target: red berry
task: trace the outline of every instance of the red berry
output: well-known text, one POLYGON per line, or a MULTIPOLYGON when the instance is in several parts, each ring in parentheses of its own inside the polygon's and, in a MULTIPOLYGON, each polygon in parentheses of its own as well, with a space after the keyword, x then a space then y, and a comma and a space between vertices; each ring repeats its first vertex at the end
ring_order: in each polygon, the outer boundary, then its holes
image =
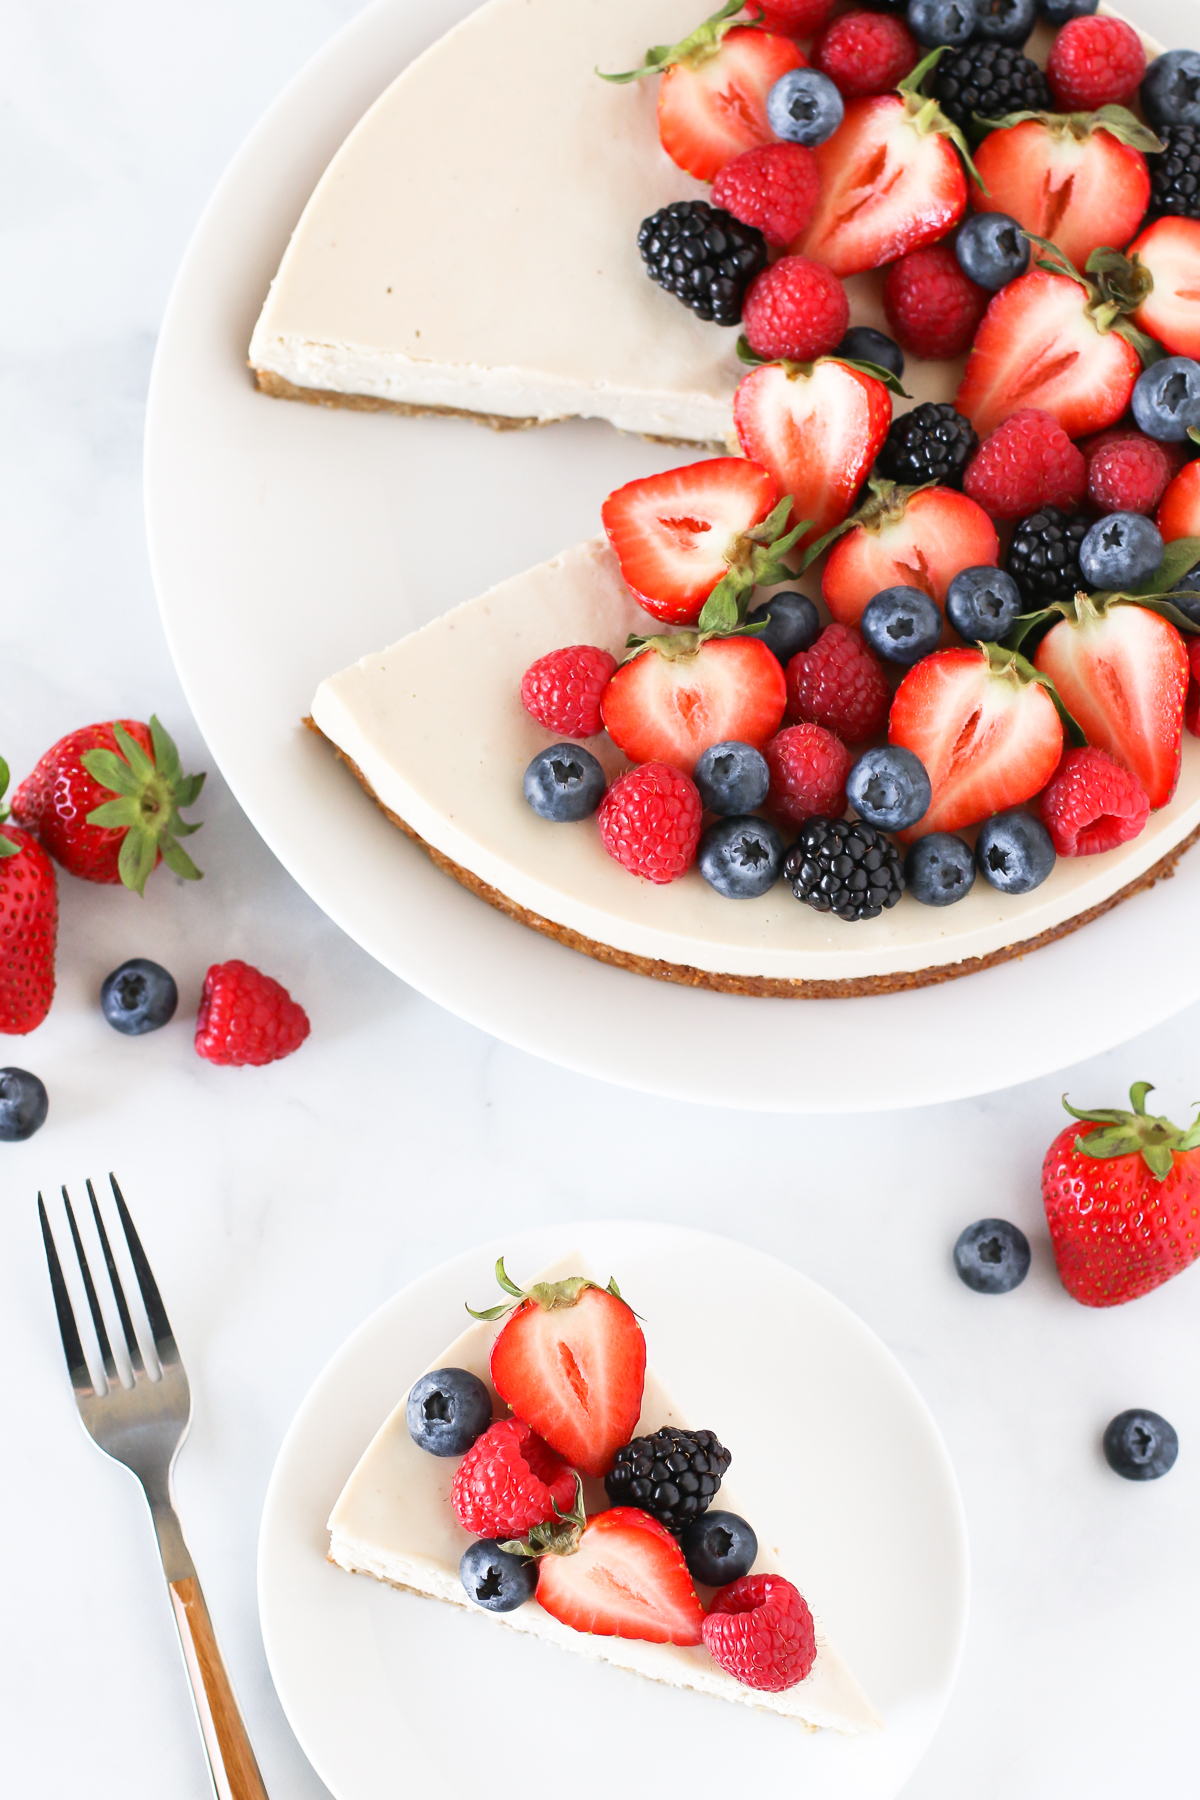
POLYGON ((784 247, 806 227, 814 211, 819 191, 819 171, 813 152, 800 144, 780 142, 749 149, 726 163, 714 178, 712 201, 743 223, 759 228, 770 245, 784 247))
POLYGON ((570 1511, 575 1501, 575 1476, 567 1464, 526 1424, 514 1417, 493 1423, 466 1453, 454 1476, 451 1491, 452 1506, 464 1529, 481 1538, 525 1536, 533 1527, 555 1518, 555 1506, 561 1514, 570 1511))
POLYGON ((778 1692, 793 1686, 808 1675, 816 1658, 815 1626, 808 1605, 793 1584, 777 1574, 748 1575, 717 1592, 703 1626, 703 1641, 716 1662, 744 1686, 763 1691, 778 1692))
POLYGON ((617 661, 609 652, 593 646, 575 645, 555 650, 539 659, 526 671, 521 684, 521 702, 534 719, 558 736, 574 739, 595 735, 603 729, 599 698, 617 666, 617 661))
POLYGON ((1120 104, 1132 99, 1146 70, 1146 55, 1139 35, 1123 18, 1094 15, 1071 19, 1057 35, 1047 62, 1046 73, 1060 112, 1092 111, 1108 104, 1120 104))
POLYGON ((946 358, 968 350, 991 296, 964 274, 953 251, 941 243, 913 251, 897 260, 887 272, 883 293, 884 309, 893 335, 905 350, 922 358, 946 358))
POLYGON ((310 1023, 303 1009, 279 982, 243 961, 236 959, 209 967, 205 979, 194 1038, 196 1053, 210 1062, 224 1066, 265 1065, 296 1051, 310 1033, 310 1023))
POLYGON ((1195 736, 1200 736, 1200 638, 1193 636, 1188 638, 1188 652, 1190 676, 1185 708, 1185 724, 1189 732, 1195 736))
POLYGON ((828 268, 803 256, 787 255, 758 275, 747 290, 742 316, 745 333, 752 349, 766 360, 786 359, 807 363, 835 348, 849 325, 849 303, 841 282, 828 268))
POLYGON ((764 5, 762 27, 765 31, 791 37, 810 37, 823 27, 832 13, 837 0, 773 0, 769 7, 764 5))
POLYGON ((28 833, 7 823, 0 827, 0 1034, 23 1035, 40 1025, 49 1011, 55 988, 55 954, 58 910, 55 868, 44 848, 28 833))
POLYGON ((1133 431, 1102 434, 1103 440, 1092 446, 1087 454, 1087 494, 1090 504, 1101 513, 1122 512, 1153 513, 1173 473, 1171 461, 1163 447, 1153 439, 1133 431))
POLYGON ((769 809, 782 819, 797 826, 813 816, 839 817, 846 809, 845 784, 854 759, 836 734, 818 725, 802 723, 782 729, 765 747, 763 753, 770 769, 769 809))
POLYGON ((1103 853, 1139 835, 1145 824, 1150 810, 1148 797, 1140 781, 1105 751, 1090 747, 1067 750, 1041 798, 1042 816, 1059 855, 1070 856, 1103 853))
POLYGON ((916 41, 903 22, 893 15, 862 10, 845 13, 828 24, 813 47, 812 65, 831 79, 845 98, 881 95, 895 88, 916 64, 921 53, 916 41))
POLYGON ((602 840, 607 851, 629 871, 661 886, 682 876, 694 863, 701 827, 702 807, 698 790, 688 776, 664 762, 649 762, 618 778, 609 788, 597 815, 602 840))
POLYGON ((851 745, 885 730, 892 694, 881 665, 867 648, 858 629, 836 622, 825 628, 811 649, 793 655, 786 669, 788 699, 787 720, 812 722, 836 733, 846 743, 851 745))
POLYGON ((1012 412, 981 445, 965 472, 962 489, 996 519, 1017 519, 1049 504, 1070 511, 1080 504, 1086 489, 1087 472, 1085 458, 1051 414, 1032 407, 1012 412))

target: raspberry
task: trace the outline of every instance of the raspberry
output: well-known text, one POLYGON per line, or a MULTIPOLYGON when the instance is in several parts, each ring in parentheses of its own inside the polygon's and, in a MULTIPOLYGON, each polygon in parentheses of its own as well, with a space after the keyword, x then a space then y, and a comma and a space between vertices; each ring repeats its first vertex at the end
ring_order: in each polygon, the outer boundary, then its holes
POLYGON ((237 958, 207 969, 197 1020, 194 1043, 197 1054, 215 1064, 226 1066, 265 1065, 296 1051, 310 1033, 310 1022, 302 1007, 292 999, 283 985, 237 958))
POLYGON ((884 309, 893 335, 908 352, 923 358, 943 358, 960 354, 969 348, 991 295, 964 274, 953 251, 942 243, 915 250, 897 260, 888 271, 883 290, 884 309))
POLYGON ((1012 413, 983 443, 965 471, 962 490, 998 520, 1017 519, 1049 505, 1070 512, 1082 501, 1086 489, 1087 473, 1084 455, 1071 441, 1053 416, 1039 409, 1025 408, 1012 413))
POLYGON ((849 303, 841 283, 829 268, 802 255, 785 256, 756 277, 745 295, 742 316, 746 335, 752 349, 766 359, 786 358, 804 362, 835 349, 849 325, 849 303))
POLYGON ((772 5, 763 7, 762 28, 772 34, 802 38, 812 36, 826 24, 837 0, 772 0, 772 5))
POLYGON ((697 788, 690 778, 664 762, 649 762, 618 778, 609 788, 597 816, 602 840, 607 851, 629 871, 657 884, 666 884, 684 874, 694 861, 701 828, 702 805, 697 788))
POLYGON ((748 1575, 717 1592, 702 1628, 703 1640, 716 1663, 745 1686, 762 1691, 778 1692, 794 1685, 808 1676, 816 1657, 815 1627, 808 1605, 793 1584, 777 1574, 748 1575))
POLYGON ((1107 104, 1128 102, 1135 95, 1146 69, 1146 54, 1137 32, 1123 18, 1095 15, 1073 18, 1060 31, 1050 51, 1045 70, 1059 111, 1066 112, 1093 110, 1107 104))
POLYGON ((1173 473, 1171 461, 1162 445, 1139 432, 1107 432, 1086 452, 1088 501, 1100 513, 1120 512, 1153 513, 1173 473))
POLYGON ((818 166, 813 151, 799 144, 780 142, 749 149, 731 160, 718 172, 713 185, 713 202, 741 222, 760 230, 769 245, 785 247, 807 226, 815 209, 820 183, 818 166))
POLYGON ((1144 827, 1150 810, 1148 797, 1138 778, 1102 749, 1091 747, 1067 750, 1041 798, 1042 817, 1059 855, 1070 856, 1103 853, 1137 836, 1144 827))
POLYGON ((481 1538, 523 1536, 535 1526, 554 1518, 556 1505, 561 1514, 570 1510, 575 1500, 575 1475, 566 1463, 526 1424, 513 1417, 492 1424, 467 1452, 453 1478, 450 1501, 463 1528, 481 1538))
POLYGON ((815 816, 836 817, 846 810, 845 784, 854 760, 838 736, 818 725, 802 723, 782 729, 762 751, 771 771, 767 807, 782 820, 798 825, 815 816))
POLYGON ((892 695, 880 663, 867 648, 858 629, 835 623, 826 627, 811 649, 793 655, 786 668, 788 701, 786 716, 789 722, 801 720, 817 724, 836 733, 848 745, 878 734, 885 728, 892 695))
POLYGON ((890 91, 912 70, 921 55, 916 41, 901 19, 887 14, 867 11, 850 11, 831 21, 813 47, 812 65, 831 78, 844 97, 878 96, 890 91))
POLYGON ((1191 635, 1187 641, 1190 672, 1190 677, 1185 706, 1185 723, 1188 730, 1193 736, 1200 736, 1200 638, 1191 635))
POLYGON ((521 684, 522 704, 535 720, 560 737, 580 739, 599 733, 603 728, 600 710, 600 696, 617 667, 616 659, 608 652, 593 646, 575 645, 556 650, 539 659, 526 671, 521 684))

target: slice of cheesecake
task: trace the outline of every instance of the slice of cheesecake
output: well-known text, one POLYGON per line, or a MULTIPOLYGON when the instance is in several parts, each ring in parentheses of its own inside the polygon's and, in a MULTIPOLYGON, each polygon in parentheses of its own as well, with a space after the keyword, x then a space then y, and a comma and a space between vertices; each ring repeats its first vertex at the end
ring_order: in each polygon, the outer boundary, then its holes
MULTIPOLYGON (((405 1421, 405 1396, 382 1426, 349 1479, 329 1518, 330 1560, 353 1573, 369 1574, 394 1585, 469 1608, 478 1618, 532 1634, 567 1649, 668 1684, 778 1713, 806 1726, 856 1733, 878 1729, 880 1721, 817 1621, 817 1658, 806 1679, 777 1694, 747 1688, 723 1671, 703 1646, 688 1647, 580 1633, 556 1620, 533 1600, 507 1614, 489 1613, 471 1605, 458 1577, 458 1563, 473 1538, 458 1525, 449 1494, 459 1459, 433 1457, 414 1444, 405 1421)), ((490 1350, 502 1322, 470 1325, 429 1367, 460 1367, 478 1375, 490 1388, 490 1350)), ((637 1435, 687 1422, 648 1368, 637 1435)), ((590 1272, 576 1253, 536 1277, 539 1283, 590 1272)), ((602 1483, 586 1482, 585 1489, 589 1514, 608 1505, 602 1483)), ((754 1520, 723 1483, 718 1497, 721 1507, 754 1520)), ((754 1565, 754 1573, 781 1572, 765 1545, 754 1565)), ((505 1414, 492 1389, 497 1417, 505 1414)))

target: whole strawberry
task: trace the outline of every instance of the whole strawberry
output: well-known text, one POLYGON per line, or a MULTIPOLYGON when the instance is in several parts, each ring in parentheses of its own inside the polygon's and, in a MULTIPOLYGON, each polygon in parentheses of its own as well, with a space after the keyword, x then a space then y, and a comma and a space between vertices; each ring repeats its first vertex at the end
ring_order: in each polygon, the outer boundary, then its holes
POLYGON ((1085 1128, 1067 1127, 1053 1140, 1041 1170, 1043 1198, 1059 1275, 1068 1292, 1082 1304, 1102 1308, 1140 1297, 1182 1271, 1200 1255, 1196 1222, 1200 1196, 1200 1117, 1185 1133, 1164 1118, 1146 1115, 1145 1100, 1153 1085, 1137 1081, 1130 1092, 1132 1111, 1109 1109, 1078 1111, 1064 1099, 1063 1105, 1085 1128))
MULTIPOLYGON (((57 898, 55 868, 43 848, 24 831, 7 825, 0 834, 0 1034, 24 1035, 37 1027, 48 1013, 54 993, 57 898)), ((0 797, 8 786, 8 767, 0 758, 0 797)), ((0 820, 7 817, 7 808, 0 803, 0 820)))
POLYGON ((142 895, 147 878, 160 860, 183 879, 200 879, 200 874, 177 840, 200 827, 182 821, 179 810, 195 803, 205 776, 185 776, 172 738, 152 714, 149 726, 134 720, 111 721, 82 728, 60 739, 41 759, 13 796, 13 818, 36 834, 45 848, 68 872, 87 880, 108 884, 120 882, 142 895))
POLYGON ((226 1066, 264 1065, 293 1053, 309 1035, 311 1025, 305 1012, 280 983, 239 959, 209 967, 205 978, 194 1040, 196 1052, 207 1061, 226 1066))

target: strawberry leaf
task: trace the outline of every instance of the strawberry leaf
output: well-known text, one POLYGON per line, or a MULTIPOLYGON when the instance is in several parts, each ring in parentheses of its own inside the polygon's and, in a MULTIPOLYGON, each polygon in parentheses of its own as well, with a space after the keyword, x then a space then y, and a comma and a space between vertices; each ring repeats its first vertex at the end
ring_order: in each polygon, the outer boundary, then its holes
POLYGON ((86 822, 100 829, 125 831, 118 856, 118 871, 124 884, 140 894, 159 857, 183 879, 199 879, 201 873, 176 841, 200 827, 181 818, 179 809, 192 804, 203 786, 204 776, 184 775, 175 744, 154 714, 149 721, 152 753, 148 753, 119 721, 113 723, 113 734, 120 753, 97 747, 82 754, 82 765, 97 783, 117 797, 90 810, 86 822))
MULTIPOLYGON (((744 0, 726 0, 725 4, 678 44, 653 46, 646 53, 643 66, 627 72, 610 74, 594 69, 600 78, 615 84, 625 84, 648 75, 661 73, 674 64, 681 62, 698 62, 715 52, 726 33, 732 28, 735 15, 744 9, 744 0)), ((759 25, 764 17, 762 9, 755 7, 756 19, 742 23, 759 25)))
POLYGON ((1065 705, 1052 678, 1036 668, 1018 651, 996 644, 984 644, 980 646, 987 657, 990 669, 996 674, 1011 669, 1016 679, 1023 684, 1035 683, 1044 689, 1054 704, 1067 735, 1075 747, 1086 747, 1087 741, 1084 732, 1065 705))
POLYGON ((975 122, 984 130, 1009 129, 1023 122, 1037 121, 1056 137, 1072 136, 1079 141, 1085 141, 1096 129, 1103 129, 1122 143, 1146 153, 1156 153, 1165 149, 1163 142, 1125 107, 1109 104, 1095 111, 1066 114, 1032 110, 1021 110, 996 118, 984 118, 975 113, 975 122))
POLYGON ((1132 595, 1150 594, 1161 596, 1170 592, 1183 577, 1187 575, 1200 560, 1200 537, 1180 537, 1172 540, 1166 544, 1162 561, 1152 577, 1145 583, 1130 591, 1132 595))
POLYGON ((576 1491, 572 1509, 566 1513, 560 1512, 556 1503, 552 1501, 559 1524, 549 1520, 532 1528, 526 1539, 505 1540, 498 1547, 507 1553, 533 1559, 546 1555, 567 1555, 575 1553, 587 1523, 581 1477, 575 1472, 576 1491))
POLYGON ((753 350, 746 335, 742 333, 737 342, 737 355, 740 361, 754 367, 761 367, 777 362, 788 374, 790 378, 810 378, 817 364, 832 361, 877 380, 896 396, 908 399, 912 397, 904 388, 893 371, 869 361, 851 358, 833 353, 820 356, 806 364, 779 357, 763 357, 753 350))
POLYGON ((1064 1094, 1063 1106, 1075 1119, 1100 1125, 1102 1129, 1075 1137, 1074 1147, 1081 1154, 1099 1160, 1139 1154, 1157 1180, 1165 1180, 1172 1170, 1174 1154, 1200 1147, 1200 1117, 1183 1133, 1165 1117, 1148 1115, 1145 1110, 1146 1095, 1153 1090, 1153 1084, 1139 1081, 1133 1084, 1130 1095, 1132 1111, 1102 1108, 1084 1112, 1071 1106, 1064 1094))
POLYGON ((961 129, 943 113, 937 101, 923 94, 922 83, 936 66, 947 46, 941 45, 930 51, 896 87, 904 101, 907 122, 921 135, 937 134, 946 137, 955 147, 970 178, 986 197, 989 191, 973 161, 967 141, 961 129))

